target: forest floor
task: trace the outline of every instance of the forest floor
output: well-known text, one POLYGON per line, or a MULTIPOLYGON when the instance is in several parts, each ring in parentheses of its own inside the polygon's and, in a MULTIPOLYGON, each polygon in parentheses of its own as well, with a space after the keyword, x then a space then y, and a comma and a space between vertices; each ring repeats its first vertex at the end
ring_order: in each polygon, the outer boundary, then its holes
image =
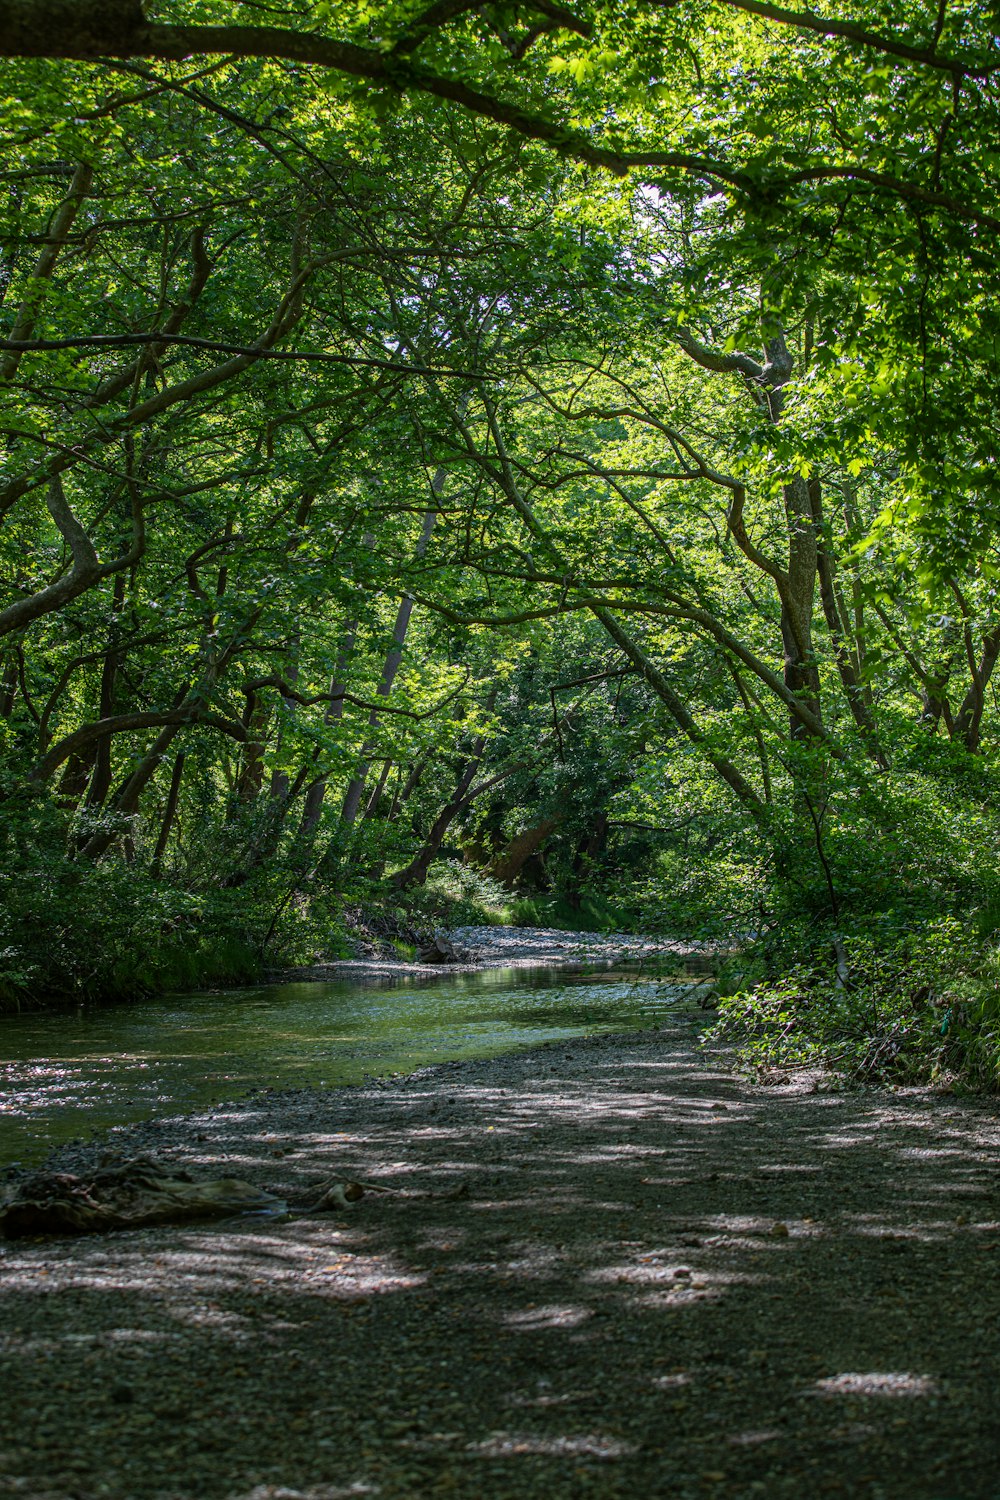
POLYGON ((658 1031, 583 1039, 332 1091, 261 1092, 202 1114, 123 1128, 94 1145, 60 1150, 63 1168, 139 1151, 199 1173, 240 1176, 290 1197, 333 1174, 383 1185, 340 1214, 131 1231, 82 1239, 13 1241, 0 1249, 0 1494, 38 1500, 327 1500, 351 1496, 524 1500, 843 1496, 868 1500, 993 1500, 1000 1495, 1000 1111, 997 1104, 916 1090, 843 1092, 804 1074, 766 1088, 735 1077, 724 1054, 698 1046, 705 1018, 691 1006, 658 1031))

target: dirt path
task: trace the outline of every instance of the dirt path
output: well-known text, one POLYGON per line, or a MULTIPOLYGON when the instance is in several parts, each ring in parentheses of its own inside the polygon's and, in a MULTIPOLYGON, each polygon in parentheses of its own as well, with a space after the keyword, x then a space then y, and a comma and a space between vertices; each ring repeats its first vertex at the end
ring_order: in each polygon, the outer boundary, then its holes
POLYGON ((9 1244, 0 1251, 0 1493, 40 1500, 330 1500, 342 1496, 573 1500, 577 1497, 866 1497, 870 1500, 982 1500, 999 1496, 1000 1130, 997 1108, 919 1093, 851 1095, 746 1086, 696 1048, 696 1016, 680 1016, 670 1030, 560 1044, 492 1061, 447 1065, 367 1089, 257 1096, 209 1114, 116 1133, 115 1150, 139 1147, 199 1167, 243 1175, 278 1190, 341 1171, 403 1190, 367 1197, 342 1216, 126 1233, 90 1240, 9 1244), (420 1195, 467 1186, 460 1199, 420 1195))

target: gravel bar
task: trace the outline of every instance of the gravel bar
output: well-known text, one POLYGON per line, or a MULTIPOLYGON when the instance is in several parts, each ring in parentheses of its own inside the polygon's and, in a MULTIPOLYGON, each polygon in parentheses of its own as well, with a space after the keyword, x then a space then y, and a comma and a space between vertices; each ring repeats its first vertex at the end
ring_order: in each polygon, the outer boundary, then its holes
POLYGON ((282 970, 272 978, 285 981, 353 979, 362 982, 384 979, 439 980, 442 974, 478 972, 499 968, 579 969, 592 966, 610 968, 618 964, 664 963, 675 959, 679 966, 708 959, 719 950, 717 943, 619 933, 597 933, 498 926, 463 926, 448 933, 463 959, 445 965, 410 962, 375 954, 282 970))

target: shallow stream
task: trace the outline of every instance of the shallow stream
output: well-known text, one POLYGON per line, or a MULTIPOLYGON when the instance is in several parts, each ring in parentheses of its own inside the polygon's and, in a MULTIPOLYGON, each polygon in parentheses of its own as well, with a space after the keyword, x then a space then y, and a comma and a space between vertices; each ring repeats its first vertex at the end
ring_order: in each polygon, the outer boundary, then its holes
POLYGON ((624 972, 573 974, 557 970, 508 969, 447 976, 428 982, 309 982, 179 996, 129 1006, 0 1019, 0 1165, 37 1162, 50 1147, 129 1121, 187 1112, 238 1096, 255 1087, 333 1086, 360 1083, 365 1076, 407 1072, 431 1063, 496 1054, 549 1040, 658 1025, 668 1010, 685 999, 693 979, 662 981, 624 972))

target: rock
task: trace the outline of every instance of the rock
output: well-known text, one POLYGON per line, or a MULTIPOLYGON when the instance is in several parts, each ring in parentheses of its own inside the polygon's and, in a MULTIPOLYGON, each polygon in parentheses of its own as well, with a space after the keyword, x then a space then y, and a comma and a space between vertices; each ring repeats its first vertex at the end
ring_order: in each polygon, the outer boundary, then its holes
POLYGON ((445 964, 462 962, 464 955, 444 933, 436 932, 432 940, 418 951, 418 961, 427 964, 445 964))
POLYGON ((187 1172, 139 1157, 112 1165, 106 1164, 82 1175, 41 1171, 29 1175, 0 1197, 0 1233, 8 1238, 53 1234, 78 1234, 234 1215, 247 1212, 278 1212, 286 1207, 279 1199, 235 1178, 195 1181, 187 1172))

